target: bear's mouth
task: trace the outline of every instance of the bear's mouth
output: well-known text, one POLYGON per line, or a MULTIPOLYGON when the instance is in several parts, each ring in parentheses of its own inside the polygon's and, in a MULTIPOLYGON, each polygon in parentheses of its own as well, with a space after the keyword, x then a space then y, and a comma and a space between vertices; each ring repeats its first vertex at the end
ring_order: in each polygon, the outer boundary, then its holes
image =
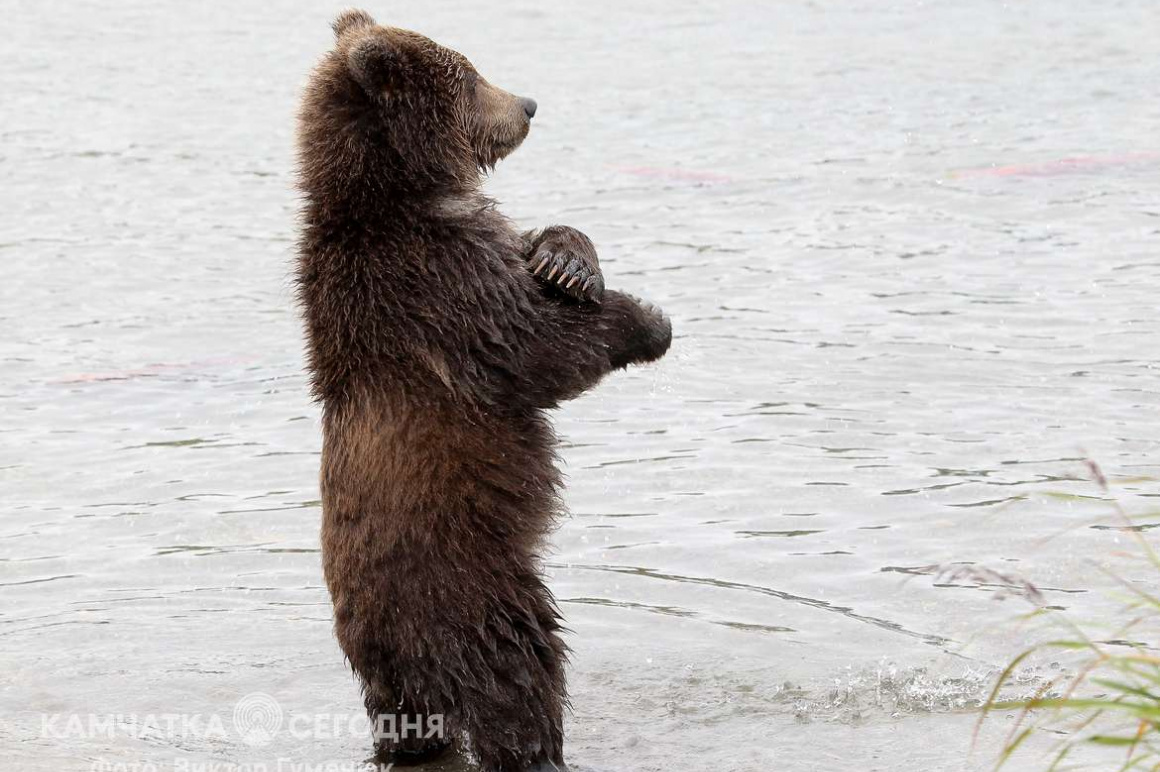
POLYGON ((494 168, 497 163, 505 158, 518 148, 526 138, 530 130, 530 121, 525 120, 522 126, 518 127, 515 132, 489 138, 477 151, 477 162, 480 168, 485 171, 494 168))
POLYGON ((521 146, 530 132, 530 120, 523 123, 522 131, 505 141, 498 142, 496 150, 499 159, 502 159, 521 146))

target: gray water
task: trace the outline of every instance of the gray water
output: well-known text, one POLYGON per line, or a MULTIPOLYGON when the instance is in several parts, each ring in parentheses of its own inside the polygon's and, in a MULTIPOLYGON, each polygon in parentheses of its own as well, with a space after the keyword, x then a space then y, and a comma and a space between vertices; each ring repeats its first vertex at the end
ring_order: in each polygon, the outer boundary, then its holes
MULTIPOLYGON (((487 185, 520 224, 570 223, 596 241, 609 284, 652 298, 672 315, 677 339, 661 365, 617 375, 558 413, 571 514, 553 538, 550 581, 574 632, 567 756, 581 770, 988 770, 1011 718, 988 720, 972 750, 975 712, 999 669, 1035 637, 1012 621, 1033 607, 973 581, 940 581, 919 567, 957 561, 1021 575, 1078 620, 1109 608, 1107 566, 1128 577, 1148 577, 1081 459, 1097 459, 1126 507, 1138 513, 1159 495, 1156 286, 1160 277, 1159 7, 1152 2, 1002 4, 989 1, 669 4, 657 1, 556 6, 500 0, 491 4, 397 2, 369 8, 383 22, 417 29, 467 54, 490 80, 541 103, 531 137, 487 185)), ((5 3, 0 63, 0 701, 0 768, 17 770, 234 769, 242 762, 357 765, 370 747, 358 732, 280 733, 264 747, 242 742, 230 720, 236 702, 255 691, 270 695, 285 715, 359 715, 359 696, 335 642, 318 556, 318 408, 309 402, 289 280, 295 232, 292 115, 309 67, 330 44, 328 2, 182 3, 5 3), (129 731, 126 716, 219 715, 229 736, 197 731, 129 731), (121 715, 114 732, 66 732, 47 717, 121 715)), ((1020 675, 1029 690, 1066 665, 1044 660, 1020 675)))

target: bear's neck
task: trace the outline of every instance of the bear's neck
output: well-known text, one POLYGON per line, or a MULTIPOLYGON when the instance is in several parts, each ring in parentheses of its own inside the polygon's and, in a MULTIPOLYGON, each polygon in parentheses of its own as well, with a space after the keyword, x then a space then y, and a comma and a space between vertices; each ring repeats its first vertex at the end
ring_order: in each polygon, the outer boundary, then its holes
POLYGON ((447 226, 470 225, 472 230, 508 229, 509 221, 497 210, 497 203, 480 190, 446 191, 418 194, 408 191, 371 190, 355 191, 346 186, 340 195, 307 195, 303 215, 303 223, 307 231, 317 234, 334 234, 339 231, 348 236, 356 229, 380 238, 396 232, 401 224, 410 232, 425 225, 447 226))

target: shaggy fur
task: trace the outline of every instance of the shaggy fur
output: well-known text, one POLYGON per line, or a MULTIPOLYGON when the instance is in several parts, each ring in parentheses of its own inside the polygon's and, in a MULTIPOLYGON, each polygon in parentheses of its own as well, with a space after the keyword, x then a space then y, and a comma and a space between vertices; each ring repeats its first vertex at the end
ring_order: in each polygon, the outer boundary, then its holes
MULTIPOLYGON (((442 716, 446 739, 465 741, 487 772, 509 772, 562 762, 565 651, 557 609, 539 574, 537 555, 559 509, 553 433, 544 411, 586 391, 612 370, 662 357, 671 342, 670 324, 659 310, 604 287, 588 238, 568 227, 521 235, 479 191, 481 171, 515 149, 526 135, 534 106, 485 82, 462 56, 412 32, 378 26, 362 11, 349 11, 334 22, 337 44, 313 73, 299 116, 300 184, 305 198, 298 270, 314 395, 323 403, 323 562, 340 646, 362 683, 370 716, 442 716)), ((376 747, 385 760, 412 761, 445 746, 426 737, 382 737, 376 747)))

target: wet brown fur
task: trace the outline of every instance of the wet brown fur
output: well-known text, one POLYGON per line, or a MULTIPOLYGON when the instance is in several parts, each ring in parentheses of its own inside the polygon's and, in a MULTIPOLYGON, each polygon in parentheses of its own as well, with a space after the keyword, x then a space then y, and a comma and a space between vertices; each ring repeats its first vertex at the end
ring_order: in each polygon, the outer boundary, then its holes
MULTIPOLYGON (((483 81, 463 57, 415 33, 378 26, 362 11, 349 11, 335 20, 336 48, 325 56, 311 78, 299 116, 300 185, 305 197, 298 274, 314 395, 323 403, 323 567, 333 601, 337 639, 361 682, 370 715, 441 715, 448 739, 466 739, 486 772, 509 772, 562 761, 562 712, 566 700, 559 613, 539 574, 538 554, 560 508, 553 432, 544 411, 589 389, 611 370, 659 358, 668 349, 671 328, 660 310, 608 289, 601 304, 578 302, 544 286, 525 265, 535 235, 521 235, 479 191, 481 171, 516 148, 529 130, 520 100, 483 81)), ((430 740, 384 738, 377 749, 390 759, 433 749, 430 740)))

